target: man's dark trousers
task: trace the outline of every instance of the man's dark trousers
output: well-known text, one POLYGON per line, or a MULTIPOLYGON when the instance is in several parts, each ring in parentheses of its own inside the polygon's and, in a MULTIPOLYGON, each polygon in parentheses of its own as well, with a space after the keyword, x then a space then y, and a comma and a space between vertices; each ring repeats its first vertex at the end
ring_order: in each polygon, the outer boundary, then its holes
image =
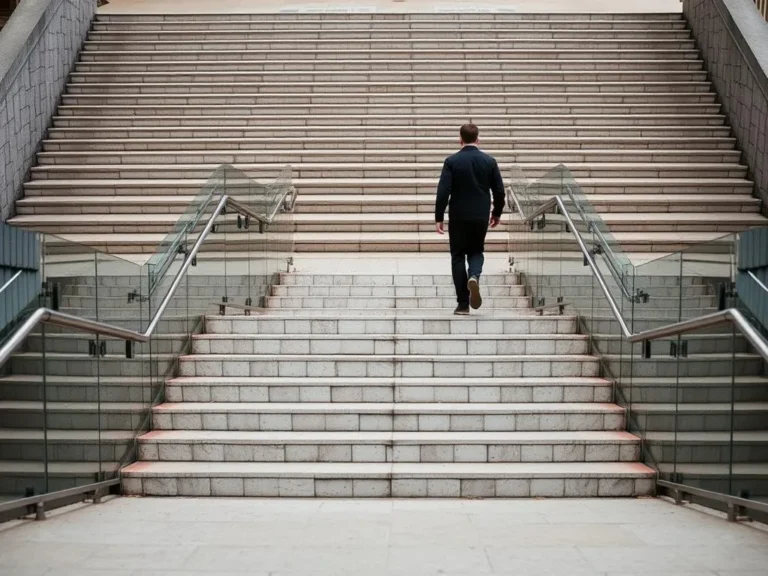
POLYGON ((448 224, 449 243, 452 260, 452 274, 459 306, 463 308, 469 308, 470 296, 467 285, 469 278, 474 277, 480 279, 484 262, 484 243, 488 228, 488 221, 474 221, 450 220, 448 224))

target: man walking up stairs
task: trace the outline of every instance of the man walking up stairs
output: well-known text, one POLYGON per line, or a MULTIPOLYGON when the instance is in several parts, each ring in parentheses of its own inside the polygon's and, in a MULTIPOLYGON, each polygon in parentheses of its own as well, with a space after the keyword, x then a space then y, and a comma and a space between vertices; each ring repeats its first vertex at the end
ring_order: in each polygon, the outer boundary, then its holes
POLYGON ((452 271, 458 305, 453 314, 468 315, 470 308, 477 309, 482 305, 479 283, 484 261, 485 238, 489 227, 496 228, 499 224, 505 201, 505 192, 502 177, 496 159, 479 150, 478 127, 470 122, 460 128, 460 143, 462 147, 459 152, 447 158, 444 164, 438 186, 435 213, 437 234, 444 234, 444 217, 446 206, 449 206, 451 223, 449 230, 452 271), (493 195, 493 209, 491 212, 491 191, 493 195))

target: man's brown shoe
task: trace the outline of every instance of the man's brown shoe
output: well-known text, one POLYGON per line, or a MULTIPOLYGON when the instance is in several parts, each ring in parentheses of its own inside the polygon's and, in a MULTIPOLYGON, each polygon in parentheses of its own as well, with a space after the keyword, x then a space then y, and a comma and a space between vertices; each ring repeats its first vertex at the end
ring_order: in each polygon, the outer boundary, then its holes
POLYGON ((479 309, 482 305, 482 298, 480 293, 479 280, 475 277, 471 277, 468 282, 468 289, 470 293, 470 305, 472 309, 479 309))

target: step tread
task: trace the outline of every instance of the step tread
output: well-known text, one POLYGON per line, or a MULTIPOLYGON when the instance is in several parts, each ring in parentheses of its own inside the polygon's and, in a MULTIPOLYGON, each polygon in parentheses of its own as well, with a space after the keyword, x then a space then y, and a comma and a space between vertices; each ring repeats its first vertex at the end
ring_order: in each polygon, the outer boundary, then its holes
POLYGON ((432 377, 428 378, 378 377, 353 378, 335 377, 331 378, 267 377, 229 377, 179 376, 166 381, 172 385, 247 386, 259 385, 278 386, 470 386, 476 387, 503 386, 611 386, 611 381, 597 377, 577 377, 571 376, 551 378, 545 377, 530 377, 512 378, 508 377, 460 379, 432 377))
POLYGON ((157 413, 240 413, 244 414, 263 413, 289 413, 378 414, 438 414, 442 413, 487 414, 564 413, 597 414, 616 413, 624 413, 624 409, 615 404, 607 403, 496 403, 492 404, 474 403, 398 403, 392 402, 370 403, 293 403, 262 402, 258 403, 180 402, 160 404, 152 409, 157 413))
POLYGON ((582 462, 564 463, 494 463, 490 464, 476 463, 467 464, 459 463, 313 463, 268 463, 160 462, 137 462, 123 469, 122 474, 128 477, 238 477, 245 476, 258 477, 281 476, 328 478, 348 477, 374 478, 413 477, 514 478, 559 478, 563 477, 578 478, 600 477, 653 478, 657 473, 644 464, 627 462, 586 463, 582 462))
MULTIPOLYGON (((390 342, 390 341, 419 340, 433 341, 438 339, 450 341, 457 340, 531 340, 569 340, 584 341, 589 339, 589 335, 575 334, 476 334, 471 335, 451 334, 345 334, 338 335, 328 334, 196 334, 192 336, 193 340, 287 340, 291 341, 300 340, 370 340, 390 342)), ((488 288, 488 285, 483 285, 483 288, 488 288)))
POLYGON ((422 444, 426 443, 445 444, 523 443, 530 444, 565 443, 635 443, 641 440, 634 435, 623 431, 528 432, 333 432, 267 432, 159 430, 146 433, 139 438, 140 443, 175 443, 280 444, 358 444, 385 443, 422 444))

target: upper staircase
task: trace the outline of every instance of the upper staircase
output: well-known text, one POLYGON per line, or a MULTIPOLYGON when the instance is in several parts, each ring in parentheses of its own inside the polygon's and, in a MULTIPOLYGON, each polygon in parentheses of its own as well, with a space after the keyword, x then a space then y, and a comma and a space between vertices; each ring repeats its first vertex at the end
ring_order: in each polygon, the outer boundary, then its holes
MULTIPOLYGON (((300 198, 292 221, 297 251, 443 251, 445 240, 433 234, 431 217, 436 183, 444 157, 457 148, 458 126, 471 119, 481 127, 481 146, 497 157, 505 175, 515 164, 530 178, 539 177, 555 164, 566 163, 619 242, 635 252, 669 251, 766 222, 732 135, 690 33, 680 14, 523 15, 519 14, 253 15, 146 15, 100 14, 94 23, 12 222, 119 253, 152 252, 219 163, 231 163, 258 179, 272 179, 289 163, 300 198)), ((507 234, 502 229, 489 235, 489 250, 507 250, 507 234)), ((248 242, 233 224, 223 227, 232 246, 248 242)))

